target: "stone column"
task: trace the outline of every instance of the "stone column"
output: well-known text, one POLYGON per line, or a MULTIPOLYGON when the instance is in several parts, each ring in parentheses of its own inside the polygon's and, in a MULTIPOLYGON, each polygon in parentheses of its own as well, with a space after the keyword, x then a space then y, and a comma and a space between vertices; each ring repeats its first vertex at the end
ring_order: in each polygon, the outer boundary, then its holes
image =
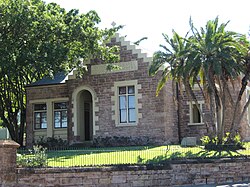
POLYGON ((11 140, 0 140, 0 186, 4 185, 5 184, 12 184, 16 183, 16 151, 19 146, 20 145, 11 140))

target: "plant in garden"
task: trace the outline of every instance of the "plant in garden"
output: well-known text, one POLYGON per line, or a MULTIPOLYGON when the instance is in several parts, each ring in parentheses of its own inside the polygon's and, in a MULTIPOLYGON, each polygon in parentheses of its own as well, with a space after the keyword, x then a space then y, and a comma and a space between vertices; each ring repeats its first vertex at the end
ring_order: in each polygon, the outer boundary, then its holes
POLYGON ((49 137, 45 138, 42 136, 43 137, 39 137, 41 138, 37 140, 35 144, 39 146, 40 146, 51 149, 56 148, 65 148, 69 146, 67 141, 62 139, 63 138, 57 137, 49 137))
POLYGON ((202 94, 203 98, 206 102, 206 106, 210 113, 210 122, 205 121, 209 133, 218 138, 218 142, 221 144, 225 135, 225 127, 226 119, 232 116, 230 134, 233 138, 238 130, 239 125, 245 113, 250 102, 250 96, 246 103, 240 102, 250 77, 250 60, 248 52, 249 50, 249 43, 244 35, 234 32, 226 31, 226 27, 228 23, 219 24, 218 16, 215 20, 208 21, 206 25, 199 30, 194 27, 192 20, 190 20, 190 33, 184 37, 182 37, 174 31, 172 38, 164 34, 163 35, 168 46, 162 45, 163 51, 154 52, 153 62, 149 70, 150 75, 155 75, 158 71, 162 70, 162 77, 158 85, 157 94, 169 78, 178 84, 180 89, 184 86, 189 99, 195 103, 201 115, 205 115, 198 106, 198 99, 192 87, 196 84, 202 94), (229 104, 233 110, 231 114, 226 111, 229 104), (241 87, 237 91, 235 85, 240 85, 239 79, 241 79, 241 87), (208 126, 212 123, 212 128, 208 126), (237 97, 232 96, 236 93, 237 97), (243 107, 239 106, 243 103, 243 107))
POLYGON ((218 137, 216 135, 215 137, 203 136, 201 139, 202 145, 204 145, 206 150, 232 150, 245 149, 243 146, 243 141, 242 143, 241 138, 239 134, 240 133, 235 134, 233 138, 232 137, 229 132, 227 133, 226 133, 221 142, 220 142, 218 137))
POLYGON ((33 146, 33 149, 29 149, 29 153, 27 154, 18 154, 17 157, 17 165, 24 167, 43 167, 47 165, 47 157, 46 150, 48 149, 41 147, 43 146, 33 146))

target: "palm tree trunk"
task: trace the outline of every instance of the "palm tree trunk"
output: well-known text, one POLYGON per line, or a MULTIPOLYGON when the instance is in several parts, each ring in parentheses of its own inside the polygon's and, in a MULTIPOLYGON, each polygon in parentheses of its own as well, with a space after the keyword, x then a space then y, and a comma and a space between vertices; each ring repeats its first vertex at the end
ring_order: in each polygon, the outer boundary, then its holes
POLYGON ((221 144, 222 142, 223 137, 224 133, 224 131, 222 121, 222 110, 220 106, 217 106, 216 108, 217 124, 217 134, 218 140, 219 142, 217 143, 221 144))

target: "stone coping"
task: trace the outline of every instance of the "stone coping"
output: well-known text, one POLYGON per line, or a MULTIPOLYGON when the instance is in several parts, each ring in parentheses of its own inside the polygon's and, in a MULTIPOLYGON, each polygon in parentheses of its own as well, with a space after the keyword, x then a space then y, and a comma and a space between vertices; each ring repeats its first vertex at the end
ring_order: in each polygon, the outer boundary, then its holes
POLYGON ((0 148, 16 148, 16 150, 19 146, 20 148, 20 145, 14 141, 12 140, 0 140, 0 148))

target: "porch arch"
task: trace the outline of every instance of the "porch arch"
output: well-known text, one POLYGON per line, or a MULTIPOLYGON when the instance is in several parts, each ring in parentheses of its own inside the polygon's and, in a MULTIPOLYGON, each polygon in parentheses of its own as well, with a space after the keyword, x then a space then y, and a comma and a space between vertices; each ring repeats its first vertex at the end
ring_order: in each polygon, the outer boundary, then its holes
POLYGON ((95 114, 96 108, 95 104, 97 99, 94 89, 89 86, 78 86, 74 91, 72 95, 72 101, 73 107, 72 111, 73 115, 72 119, 73 125, 72 129, 73 133, 74 136, 80 138, 81 141, 87 141, 92 139, 96 132, 96 128, 95 124, 96 120, 95 114), (86 137, 86 128, 88 128, 86 125, 86 117, 83 116, 88 114, 82 112, 88 112, 88 110, 89 110, 91 116, 90 118, 91 126, 89 130, 90 132, 90 138, 86 137), (90 108, 88 109, 87 108, 88 106, 90 108))

